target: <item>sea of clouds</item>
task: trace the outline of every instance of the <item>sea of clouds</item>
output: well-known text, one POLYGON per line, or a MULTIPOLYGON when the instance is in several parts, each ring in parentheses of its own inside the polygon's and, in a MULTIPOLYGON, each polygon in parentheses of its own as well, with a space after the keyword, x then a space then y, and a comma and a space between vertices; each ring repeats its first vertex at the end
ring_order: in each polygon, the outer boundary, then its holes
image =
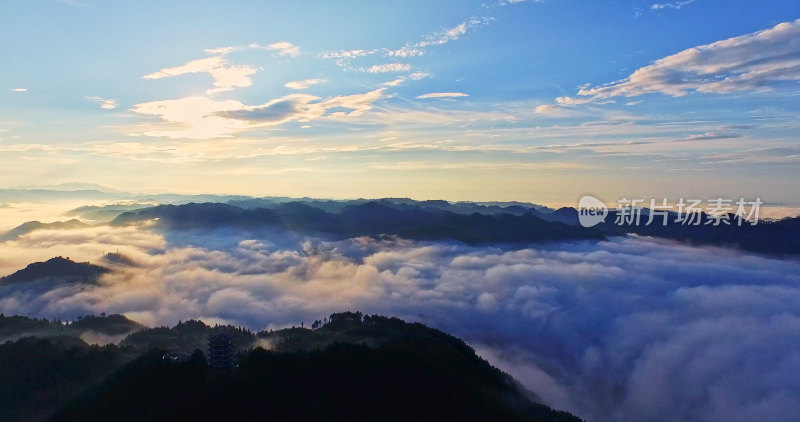
POLYGON ((0 274, 8 274, 30 263, 61 255, 112 267, 116 271, 102 277, 98 286, 43 283, 0 286, 0 312, 63 319, 91 313, 121 313, 148 325, 171 325, 191 317, 261 329, 300 325, 342 310, 357 310, 419 321, 461 337, 492 363, 508 372, 553 407, 566 409, 592 421, 702 421, 788 420, 800 413, 800 262, 795 259, 777 259, 718 248, 697 247, 633 236, 596 241, 542 244, 520 249, 469 245, 452 242, 415 242, 394 238, 333 241, 283 232, 208 231, 198 232, 159 232, 143 227, 98 227, 90 229, 37 231, 0 245, 0 274), (103 252, 119 252, 132 260, 133 266, 103 261, 103 252))

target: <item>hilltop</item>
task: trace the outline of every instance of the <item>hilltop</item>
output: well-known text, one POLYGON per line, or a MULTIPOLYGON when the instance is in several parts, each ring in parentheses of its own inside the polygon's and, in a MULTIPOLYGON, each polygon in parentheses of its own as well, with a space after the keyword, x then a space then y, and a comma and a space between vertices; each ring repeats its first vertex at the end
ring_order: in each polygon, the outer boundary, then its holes
POLYGON ((42 280, 50 280, 67 283, 85 283, 96 284, 98 277, 110 271, 106 268, 85 262, 79 263, 63 257, 55 257, 43 262, 37 262, 29 264, 26 268, 20 270, 10 275, 0 278, 0 285, 16 283, 24 283, 42 280))
POLYGON ((476 355, 473 349, 457 338, 424 325, 376 315, 367 317, 357 312, 343 312, 313 323, 312 328, 296 327, 254 333, 236 326, 209 326, 195 319, 169 327, 146 328, 120 315, 85 317, 71 324, 17 317, 0 317, 0 327, 18 332, 46 326, 48 338, 27 337, 0 345, 0 397, 9 399, 10 406, 0 407, 0 420, 31 421, 52 418, 58 421, 112 419, 117 420, 255 420, 266 414, 281 420, 465 420, 580 421, 573 415, 539 404, 535 394, 525 391, 515 380, 476 355), (222 374, 209 369, 204 353, 207 336, 221 330, 234 337, 239 351, 239 369, 222 374), (116 331, 118 326, 137 329, 118 345, 90 346, 77 337, 82 329, 116 331), (191 357, 176 363, 164 357, 174 352, 191 357))

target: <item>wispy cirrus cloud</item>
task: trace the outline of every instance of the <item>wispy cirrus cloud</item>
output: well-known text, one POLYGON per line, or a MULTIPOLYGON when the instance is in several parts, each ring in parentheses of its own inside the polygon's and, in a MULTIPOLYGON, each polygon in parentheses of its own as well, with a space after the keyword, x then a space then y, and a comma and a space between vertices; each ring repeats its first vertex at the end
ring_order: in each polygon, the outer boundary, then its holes
POLYGON ((395 79, 391 81, 388 81, 382 84, 384 86, 396 86, 400 85, 406 81, 410 79, 411 80, 420 80, 431 76, 431 74, 426 72, 414 72, 409 75, 405 76, 400 76, 395 79))
MULTIPOLYGON (((332 51, 324 52, 319 56, 324 59, 334 60, 337 65, 346 70, 369 71, 373 69, 382 69, 385 65, 361 66, 353 66, 352 62, 357 59, 380 54, 384 57, 401 58, 419 57, 425 54, 427 48, 440 45, 457 40, 463 36, 470 30, 486 25, 494 19, 489 17, 479 17, 466 20, 454 26, 435 33, 424 36, 422 41, 407 43, 399 48, 378 48, 369 50, 359 49, 332 51)), ((404 67, 405 71, 409 70, 410 66, 404 67)))
POLYGON ((113 99, 107 99, 97 96, 86 96, 85 99, 92 102, 99 104, 102 109, 111 110, 117 108, 117 100, 113 99))
POLYGON ((769 29, 688 49, 658 60, 651 65, 639 69, 626 79, 604 86, 582 88, 577 94, 597 99, 602 99, 618 96, 631 97, 651 93, 660 93, 672 96, 682 96, 692 92, 713 93, 721 94, 742 91, 766 90, 781 82, 800 80, 800 20, 779 24, 769 29))
POLYGON ((583 164, 572 162, 541 162, 537 163, 527 162, 506 162, 502 163, 496 162, 435 162, 413 161, 411 162, 394 162, 390 163, 380 162, 374 162, 367 165, 368 168, 378 170, 402 170, 413 171, 425 169, 448 170, 499 170, 503 169, 524 170, 574 171, 593 168, 591 165, 583 164))
MULTIPOLYGON (((498 2, 498 5, 502 7, 503 6, 525 2, 527 0, 502 0, 498 2)), ((542 2, 545 0, 533 0, 536 2, 542 2)))
POLYGON ((308 88, 312 86, 324 83, 328 81, 327 79, 318 78, 314 79, 311 79, 292 81, 285 84, 286 87, 291 89, 300 90, 308 88))
POLYGON ((650 65, 638 69, 625 79, 598 86, 585 86, 579 89, 577 97, 558 97, 557 104, 542 107, 541 112, 553 112, 558 108, 590 103, 601 103, 615 97, 634 97, 649 94, 661 94, 678 97, 694 93, 724 94, 747 91, 767 91, 782 83, 800 81, 800 20, 781 23, 769 29, 687 49, 675 54, 657 60, 650 65))
POLYGON ((256 43, 252 43, 245 46, 227 46, 208 49, 203 50, 208 54, 215 55, 226 55, 233 52, 249 49, 258 49, 262 50, 273 51, 280 56, 298 57, 302 51, 300 47, 288 41, 283 41, 264 45, 256 43))
POLYGON ((451 41, 457 40, 467 33, 468 29, 475 28, 486 24, 492 20, 491 18, 472 18, 457 25, 435 34, 432 34, 425 37, 425 40, 412 44, 412 47, 419 48, 445 44, 451 41))
POLYGON ((738 133, 726 132, 708 132, 700 134, 693 134, 688 136, 686 140, 708 140, 725 139, 740 138, 742 135, 738 133))
POLYGON ((405 46, 401 48, 394 50, 389 50, 385 51, 386 56, 400 57, 404 58, 407 57, 411 57, 420 56, 424 54, 424 50, 418 48, 405 46))
POLYGON ((661 3, 655 3, 650 6, 651 9, 654 10, 671 9, 678 10, 694 2, 694 0, 686 0, 684 1, 669 2, 661 3))
POLYGON ((400 72, 409 71, 411 67, 409 64, 399 63, 390 63, 386 64, 379 64, 368 67, 363 67, 358 70, 363 72, 374 73, 379 73, 400 72))
POLYGON ((465 93, 457 92, 438 92, 434 93, 429 93, 417 96, 416 98, 421 99, 446 98, 467 97, 470 96, 465 93))

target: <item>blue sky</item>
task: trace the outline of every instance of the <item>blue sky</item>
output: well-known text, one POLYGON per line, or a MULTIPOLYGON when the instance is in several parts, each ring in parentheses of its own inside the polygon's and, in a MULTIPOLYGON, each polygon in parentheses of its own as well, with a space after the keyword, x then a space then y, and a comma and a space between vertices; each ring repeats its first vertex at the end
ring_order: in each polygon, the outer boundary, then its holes
POLYGON ((621 197, 760 197, 772 204, 800 206, 799 174, 800 4, 795 1, 547 1, 265 2, 127 2, 84 0, 0 1, 4 24, 0 29, 0 156, 3 160, 0 187, 90 182, 131 190, 339 197, 401 196, 463 200, 522 200, 548 204, 571 204, 588 192, 612 202, 621 197))

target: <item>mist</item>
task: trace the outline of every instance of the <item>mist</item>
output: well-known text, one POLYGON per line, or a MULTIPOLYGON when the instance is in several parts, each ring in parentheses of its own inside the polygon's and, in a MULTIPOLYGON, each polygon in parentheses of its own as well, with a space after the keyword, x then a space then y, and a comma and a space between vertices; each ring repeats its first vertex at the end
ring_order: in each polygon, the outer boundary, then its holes
POLYGON ((543 244, 522 248, 480 247, 451 242, 414 242, 396 238, 358 238, 336 241, 284 232, 210 231, 194 232, 157 232, 145 227, 99 227, 90 229, 36 231, 0 245, 0 267, 5 275, 34 261, 60 255, 111 267, 114 271, 101 277, 97 286, 36 282, 23 285, 0 285, 0 312, 68 320, 90 313, 121 313, 146 325, 171 325, 190 318, 245 326, 257 330, 310 323, 335 311, 350 310, 396 316, 442 329, 466 340, 486 359, 511 374, 550 405, 596 421, 654 420, 784 420, 800 412, 800 352, 800 263, 719 248, 703 248, 633 236, 594 241, 543 244), (118 251, 133 262, 129 265, 103 261, 102 252, 118 251))

